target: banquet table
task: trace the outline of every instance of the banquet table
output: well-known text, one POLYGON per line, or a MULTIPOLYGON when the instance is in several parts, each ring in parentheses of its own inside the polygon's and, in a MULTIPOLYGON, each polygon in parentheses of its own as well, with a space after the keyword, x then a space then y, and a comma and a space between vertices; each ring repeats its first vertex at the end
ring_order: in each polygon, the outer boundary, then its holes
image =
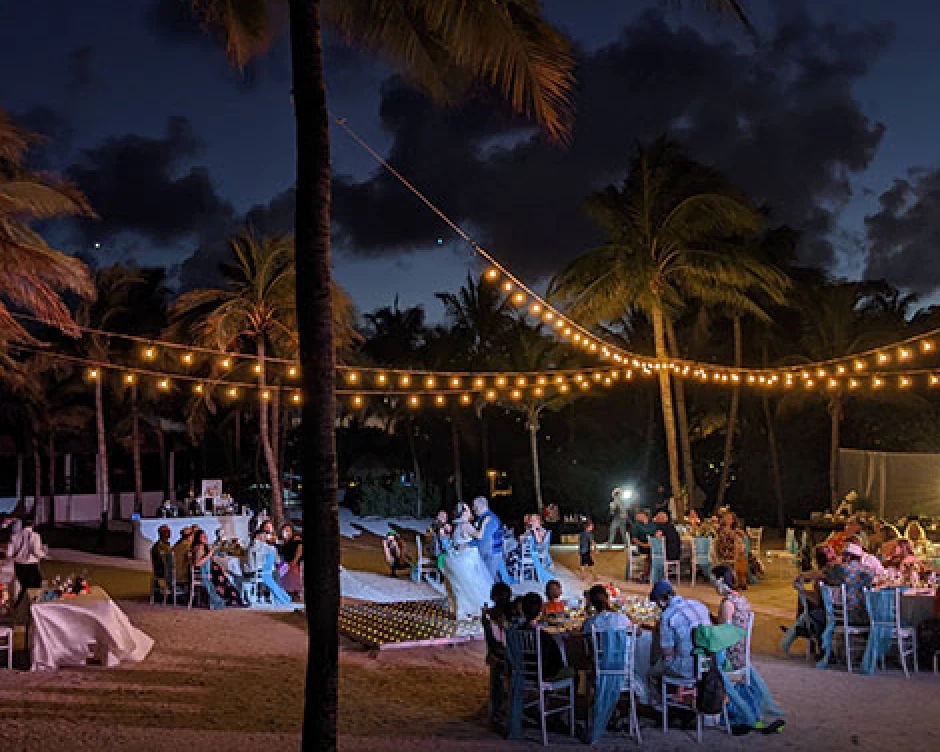
POLYGON ((66 666, 85 666, 91 657, 112 668, 122 662, 141 662, 149 653, 155 641, 132 625, 125 614, 102 588, 93 586, 88 594, 43 601, 40 590, 30 590, 30 616, 32 624, 32 670, 51 670, 66 666))
POLYGON ((901 608, 902 624, 916 628, 923 622, 932 618, 935 599, 934 591, 928 587, 923 589, 902 591, 901 602, 901 608))

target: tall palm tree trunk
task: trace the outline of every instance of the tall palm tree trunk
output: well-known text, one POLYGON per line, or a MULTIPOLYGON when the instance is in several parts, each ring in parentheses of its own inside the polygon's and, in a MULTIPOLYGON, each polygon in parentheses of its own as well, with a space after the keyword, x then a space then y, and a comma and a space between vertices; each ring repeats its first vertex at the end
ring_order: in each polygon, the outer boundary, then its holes
POLYGON ((460 435, 456 415, 451 415, 452 446, 453 459, 454 487, 455 495, 458 502, 462 502, 463 495, 462 490, 462 469, 460 439, 460 435))
MULTIPOLYGON (((777 520, 779 529, 784 533, 786 526, 786 515, 779 450, 776 433, 776 427, 774 414, 771 407, 769 398, 765 392, 761 398, 767 434, 772 476, 772 481, 776 502, 777 520)), ((762 365, 767 368, 768 362, 767 344, 765 340, 761 343, 762 355, 762 365)))
POLYGON ((139 421, 139 411, 137 385, 132 383, 131 387, 132 409, 132 447, 134 479, 134 509, 137 514, 142 513, 142 473, 141 450, 141 441, 139 421))
POLYGON ((56 443, 55 445, 56 432, 54 428, 49 430, 47 450, 49 461, 48 477, 49 499, 49 509, 47 521, 50 528, 55 528, 55 501, 56 497, 55 490, 56 473, 55 475, 56 455, 56 443))
MULTIPOLYGON (((676 378, 673 385, 675 393, 676 410, 680 444, 681 450, 680 454, 686 491, 683 497, 683 504, 687 507, 696 486, 693 465, 688 417, 683 378, 676 378)), ((677 358, 681 356, 678 340, 672 321, 667 320, 666 325, 667 340, 673 357, 677 358)))
POLYGON ((41 464, 41 457, 38 427, 34 427, 31 438, 31 443, 34 466, 34 515, 37 525, 42 520, 39 516, 41 498, 41 477, 42 473, 41 464))
POLYGON ((421 470, 415 438, 415 425, 412 418, 409 414, 406 419, 406 426, 409 450, 410 451, 415 479, 415 484, 417 491, 417 501, 416 516, 420 518, 422 510, 422 505, 423 487, 421 470))
MULTIPOLYGON (((734 435, 736 431, 740 402, 741 391, 740 382, 732 385, 723 455, 722 470, 719 483, 717 498, 717 504, 719 508, 723 505, 729 485, 730 470, 733 460, 734 435)), ((735 367, 740 368, 743 361, 743 349, 741 319, 740 315, 732 315, 734 353, 733 357, 735 367)))
POLYGON ((96 416, 98 487, 100 510, 105 523, 109 512, 109 503, 110 495, 107 447, 107 439, 105 431, 103 396, 103 376, 100 372, 95 382, 95 400, 96 416))
MULTIPOLYGON (((483 476, 484 488, 489 489, 489 452, 488 423, 486 410, 485 406, 481 406, 480 410, 481 432, 481 456, 483 468, 483 476)), ((489 491, 484 492, 488 495, 489 491)))
POLYGON ((830 397, 828 406, 831 419, 830 468, 830 500, 834 506, 838 496, 840 430, 843 413, 843 403, 842 396, 837 393, 830 397))
POLYGON ((323 65, 319 0, 289 0, 289 13, 297 156, 295 233, 297 320, 303 389, 301 472, 304 484, 305 584, 308 645, 302 749, 332 751, 337 749, 338 666, 339 570, 340 561, 335 428, 335 361, 331 288, 330 239, 331 172, 328 119, 323 65))
POLYGON ((527 417, 527 426, 529 434, 533 474, 534 491, 538 514, 541 516, 543 512, 543 502, 541 489, 539 456, 538 451, 538 443, 537 439, 539 426, 538 410, 530 408, 527 417))
POLYGON ((265 399, 264 394, 267 388, 266 375, 266 346, 263 337, 259 337, 257 348, 258 362, 260 367, 259 380, 259 422, 261 447, 267 468, 271 487, 271 502, 272 515, 276 527, 280 527, 284 520, 283 495, 281 491, 278 463, 272 439, 270 427, 269 400, 265 399))
MULTIPOLYGON (((679 464, 675 412, 672 395, 669 371, 663 367, 658 373, 669 469, 670 483, 670 492, 678 499, 681 486, 679 472, 679 464)), ((656 357, 664 362, 668 359, 665 337, 665 319, 663 310, 657 306, 653 311, 654 342, 656 357)), ((685 509, 677 509, 680 515, 684 514, 685 509)), ((681 506, 681 500, 676 506, 681 506)))

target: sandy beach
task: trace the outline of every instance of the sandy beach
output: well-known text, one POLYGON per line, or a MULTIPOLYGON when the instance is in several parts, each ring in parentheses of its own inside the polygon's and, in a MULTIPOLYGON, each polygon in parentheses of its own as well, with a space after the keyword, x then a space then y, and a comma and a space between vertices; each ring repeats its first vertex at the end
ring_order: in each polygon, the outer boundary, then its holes
MULTIPOLYGON (((295 749, 299 747, 306 637, 303 613, 265 613, 242 610, 209 611, 151 606, 142 599, 148 583, 146 571, 93 565, 90 576, 116 596, 132 622, 156 640, 154 650, 144 663, 109 669, 90 667, 42 673, 0 670, 0 750, 96 750, 177 750, 187 748, 236 750, 295 749)), ((707 730, 703 749, 835 749, 882 750, 887 742, 908 752, 934 750, 940 741, 940 729, 933 720, 940 714, 940 678, 926 671, 907 681, 898 670, 871 677, 847 674, 842 668, 819 671, 806 662, 799 642, 788 660, 776 648, 780 625, 788 621, 793 596, 788 583, 770 581, 748 590, 757 614, 754 647, 756 664, 787 714, 785 733, 772 736, 729 737, 715 730, 707 730)), ((341 748, 347 750, 485 750, 534 748, 540 744, 503 740, 488 729, 485 720, 487 682, 481 644, 371 652, 345 639, 341 651, 341 748)), ((382 572, 381 556, 371 535, 343 542, 344 567, 358 571, 382 572)), ((675 729, 665 736, 650 718, 644 728, 644 748, 662 750, 695 748, 693 734, 675 729)), ((598 573, 611 580, 622 565, 622 552, 599 552, 598 573)), ((620 749, 634 745, 632 741, 609 734, 600 749, 620 749)), ((712 591, 699 583, 692 593, 712 605, 717 602, 712 591)), ((554 735, 552 744, 565 747, 582 746, 576 740, 554 735)), ((46 570, 71 571, 75 562, 50 563, 46 570)), ((573 555, 562 551, 555 557, 562 565, 571 566, 573 555)), ((628 585, 627 590, 643 593, 645 586, 628 585)))

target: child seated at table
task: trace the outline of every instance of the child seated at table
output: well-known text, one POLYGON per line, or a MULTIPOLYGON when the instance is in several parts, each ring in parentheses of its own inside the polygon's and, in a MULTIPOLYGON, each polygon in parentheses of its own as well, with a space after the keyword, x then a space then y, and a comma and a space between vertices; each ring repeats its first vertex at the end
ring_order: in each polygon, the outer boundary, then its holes
POLYGON ((545 591, 546 601, 543 606, 543 615, 557 614, 565 612, 565 606, 561 599, 563 592, 561 583, 556 579, 552 579, 546 585, 545 591))

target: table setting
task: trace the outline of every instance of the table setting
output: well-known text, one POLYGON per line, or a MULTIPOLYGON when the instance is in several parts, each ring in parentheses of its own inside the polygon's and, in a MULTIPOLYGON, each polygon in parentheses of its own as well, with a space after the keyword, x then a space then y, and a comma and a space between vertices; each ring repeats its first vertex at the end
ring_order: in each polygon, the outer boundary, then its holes
POLYGON ((112 667, 124 662, 140 662, 146 658, 155 643, 150 637, 132 625, 122 610, 100 586, 92 585, 82 577, 74 575, 38 589, 30 590, 28 596, 32 638, 31 642, 32 670, 52 670, 67 666, 83 666, 91 663, 112 667))

